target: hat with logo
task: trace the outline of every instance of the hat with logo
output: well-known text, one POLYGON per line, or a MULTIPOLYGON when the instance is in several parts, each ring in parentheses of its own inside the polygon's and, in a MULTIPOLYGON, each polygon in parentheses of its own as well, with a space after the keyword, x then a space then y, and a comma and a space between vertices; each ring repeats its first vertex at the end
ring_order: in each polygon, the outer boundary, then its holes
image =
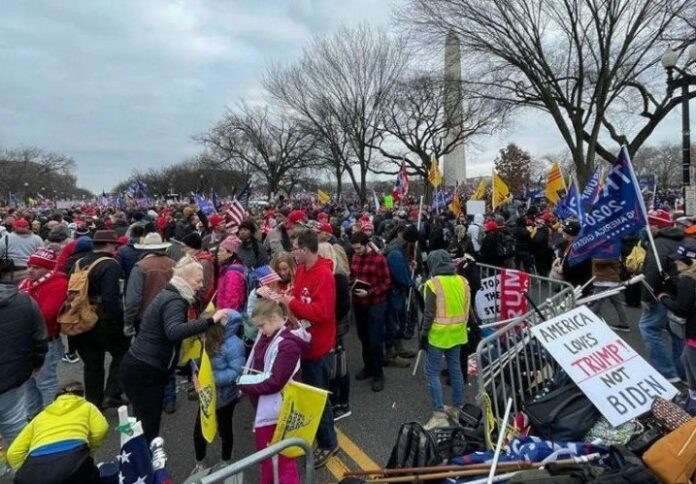
POLYGON ((55 269, 56 264, 57 260, 57 254, 54 250, 47 248, 43 247, 34 252, 28 259, 27 266, 36 266, 44 268, 51 270, 55 269))

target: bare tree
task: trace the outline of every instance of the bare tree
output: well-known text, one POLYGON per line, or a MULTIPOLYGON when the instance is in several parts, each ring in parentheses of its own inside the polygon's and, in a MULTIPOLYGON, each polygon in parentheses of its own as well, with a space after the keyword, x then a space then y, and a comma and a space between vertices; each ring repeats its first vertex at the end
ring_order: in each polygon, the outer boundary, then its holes
MULTIPOLYGON (((681 185, 682 150, 680 146, 667 143, 657 146, 643 146, 639 152, 632 159, 633 164, 638 175, 655 175, 658 187, 664 189, 681 185)), ((692 146, 692 156, 696 156, 696 146, 692 146)))
POLYGON ((389 98, 404 67, 405 57, 401 42, 390 39, 384 32, 378 32, 365 25, 350 29, 345 27, 328 37, 317 36, 298 62, 288 67, 272 66, 263 81, 270 94, 293 110, 315 129, 322 138, 338 175, 340 164, 344 167, 362 201, 367 199, 367 175, 373 164, 373 147, 379 136, 378 128, 385 102, 389 98), (348 150, 343 150, 344 142, 348 150))
POLYGON ((310 166, 315 162, 310 155, 313 151, 315 144, 314 138, 305 130, 297 119, 284 114, 272 114, 269 108, 252 108, 241 103, 237 110, 231 112, 206 133, 199 137, 200 141, 216 154, 221 162, 242 169, 248 166, 265 181, 268 195, 276 193, 283 187, 284 182, 291 182, 289 175, 293 172, 310 166))
POLYGON ((549 113, 570 150, 581 181, 585 180, 593 170, 596 154, 607 160, 613 160, 620 144, 626 144, 631 154, 635 154, 655 128, 682 99, 664 94, 660 58, 668 46, 682 50, 696 38, 693 20, 696 16, 696 2, 680 0, 498 0, 410 0, 410 8, 404 9, 403 22, 416 32, 441 41, 451 30, 460 37, 467 59, 470 84, 483 98, 503 101, 511 105, 537 108, 549 113))

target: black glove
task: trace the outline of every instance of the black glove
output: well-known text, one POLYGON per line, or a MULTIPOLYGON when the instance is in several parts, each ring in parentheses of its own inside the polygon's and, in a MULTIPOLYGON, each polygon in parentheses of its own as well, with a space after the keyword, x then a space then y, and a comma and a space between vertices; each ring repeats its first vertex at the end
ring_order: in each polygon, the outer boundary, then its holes
POLYGON ((425 350, 427 350, 429 344, 428 343, 428 337, 427 333, 425 334, 423 334, 420 339, 420 349, 425 350))

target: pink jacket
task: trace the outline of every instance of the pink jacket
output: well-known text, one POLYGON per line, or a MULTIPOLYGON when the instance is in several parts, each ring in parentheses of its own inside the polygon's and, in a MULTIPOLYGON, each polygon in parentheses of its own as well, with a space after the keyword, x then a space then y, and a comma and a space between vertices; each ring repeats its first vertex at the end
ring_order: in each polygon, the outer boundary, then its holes
POLYGON ((246 286, 244 274, 245 270, 244 266, 240 264, 226 264, 221 267, 217 283, 216 309, 229 308, 239 311, 243 310, 246 300, 246 286))

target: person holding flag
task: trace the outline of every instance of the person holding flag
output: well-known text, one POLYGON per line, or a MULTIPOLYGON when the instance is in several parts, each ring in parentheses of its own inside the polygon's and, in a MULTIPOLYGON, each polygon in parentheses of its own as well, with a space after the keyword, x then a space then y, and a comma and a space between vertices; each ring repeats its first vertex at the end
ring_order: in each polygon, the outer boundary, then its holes
POLYGON ((206 456, 207 440, 204 436, 203 426, 211 419, 210 413, 214 411, 216 427, 212 427, 212 435, 216 429, 221 438, 221 468, 232 463, 233 439, 233 414, 240 397, 240 393, 236 381, 242 373, 245 361, 245 350, 242 340, 237 336, 242 320, 241 314, 231 310, 229 320, 226 325, 212 325, 206 330, 204 340, 204 351, 210 360, 215 391, 215 401, 214 409, 203 408, 206 401, 206 394, 201 391, 203 380, 196 371, 193 376, 194 386, 199 394, 200 410, 196 414, 193 436, 196 463, 191 475, 196 474, 205 468, 204 461, 206 456))
MULTIPOLYGON (((241 391, 249 396, 256 413, 253 426, 257 451, 266 448, 272 440, 275 432, 282 403, 281 392, 287 383, 299 372, 301 355, 308 350, 311 337, 300 325, 295 325, 289 321, 286 307, 272 300, 262 299, 257 302, 251 316, 254 326, 258 328, 259 334, 249 355, 244 373, 238 380, 238 385, 241 391)), ((285 484, 300 484, 300 479, 295 460, 280 454, 278 458, 278 482, 285 484)), ((274 482, 272 461, 268 459, 261 463, 261 474, 259 482, 263 484, 270 484, 274 482)))

